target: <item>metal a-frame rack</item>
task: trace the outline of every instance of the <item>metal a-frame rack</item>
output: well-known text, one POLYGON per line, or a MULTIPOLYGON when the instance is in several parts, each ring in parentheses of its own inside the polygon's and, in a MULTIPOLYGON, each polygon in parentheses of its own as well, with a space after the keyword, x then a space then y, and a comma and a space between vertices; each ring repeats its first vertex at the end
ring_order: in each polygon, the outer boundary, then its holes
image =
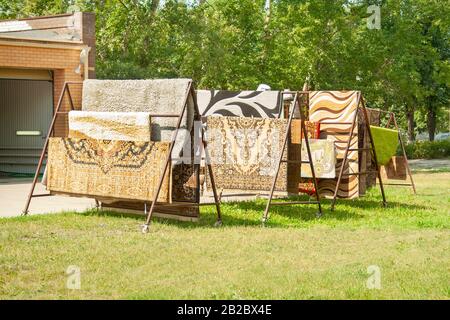
POLYGON ((389 115, 389 118, 387 124, 386 123, 386 128, 391 128, 391 123, 398 132, 398 137, 402 151, 403 155, 404 162, 407 172, 408 175, 410 179, 410 183, 385 183, 385 185, 406 186, 411 186, 413 190, 414 194, 417 194, 415 184, 413 179, 411 170, 409 164, 401 133, 396 120, 395 113, 391 111, 378 110, 379 112, 384 113, 389 115))
POLYGON ((383 183, 381 177, 380 168, 378 162, 372 135, 370 128, 370 124, 368 115, 364 100, 360 92, 358 92, 357 101, 357 105, 353 119, 351 123, 342 122, 338 124, 351 124, 351 128, 348 137, 349 137, 348 141, 342 161, 332 201, 331 208, 332 212, 334 210, 338 192, 341 181, 343 176, 359 175, 363 175, 373 173, 377 173, 378 178, 383 201, 381 202, 385 208, 387 204, 384 190, 383 183), (348 152, 353 151, 371 152, 372 158, 375 164, 376 170, 359 172, 350 172, 344 173, 345 167, 348 160, 348 152), (369 138, 370 147, 367 148, 363 146, 362 148, 350 148, 354 134, 359 112, 363 112, 364 119, 369 138))
MULTIPOLYGON (((151 219, 164 179, 166 173, 169 167, 169 164, 171 160, 171 156, 174 146, 181 124, 183 117, 187 110, 189 95, 193 99, 195 110, 198 110, 196 94, 191 81, 184 102, 183 110, 178 117, 177 125, 172 138, 172 142, 169 149, 168 156, 165 163, 164 168, 161 174, 157 190, 151 203, 150 209, 147 213, 147 206, 145 203, 145 212, 147 216, 145 224, 142 227, 142 233, 147 233, 148 232, 151 219)), ((221 226, 222 222, 219 197, 218 196, 211 164, 207 163, 208 171, 210 176, 211 182, 217 214, 217 220, 215 226, 221 226)), ((199 175, 200 171, 200 163, 195 164, 196 168, 197 196, 198 203, 168 204, 165 206, 174 206, 178 205, 185 206, 188 204, 193 207, 197 207, 205 205, 210 205, 210 203, 200 203, 199 195, 200 181, 199 175)), ((205 147, 204 134, 204 129, 202 125, 201 136, 201 141, 203 148, 206 152, 206 156, 209 157, 205 147)), ((201 121, 201 117, 198 111, 194 121, 201 121)))
MULTIPOLYGON (((267 204, 262 219, 263 226, 268 220, 269 212, 271 205, 286 205, 309 204, 318 204, 318 216, 322 216, 322 211, 317 181, 311 154, 308 135, 306 130, 305 121, 305 114, 302 109, 305 106, 307 111, 309 107, 309 91, 282 91, 282 95, 287 94, 291 95, 294 94, 293 105, 292 110, 289 110, 289 119, 287 125, 286 131, 278 161, 277 162, 275 174, 273 178, 272 184, 267 204), (312 174, 312 178, 315 190, 315 201, 304 201, 272 202, 275 189, 276 183, 281 165, 281 163, 292 163, 296 164, 309 163, 312 174), (306 145, 309 161, 299 160, 282 159, 286 149, 286 145, 291 132, 291 127, 296 108, 299 110, 301 122, 301 130, 303 135, 303 139, 306 145)), ((281 112, 280 110, 279 117, 281 117, 281 112)), ((301 149, 300 151, 300 158, 301 160, 301 149)))
MULTIPOLYGON (((47 153, 50 136, 54 136, 54 128, 56 120, 59 115, 68 115, 68 111, 60 111, 62 104, 66 91, 69 99, 70 110, 75 110, 70 89, 70 84, 82 85, 84 83, 81 81, 71 81, 64 83, 63 88, 59 97, 56 109, 53 116, 49 129, 46 136, 45 142, 43 147, 35 174, 33 180, 32 184, 26 203, 25 207, 22 213, 23 215, 27 215, 29 212, 28 210, 30 205, 31 199, 36 197, 40 197, 53 196, 49 193, 43 194, 39 194, 35 195, 34 192, 35 188, 44 159, 47 153)), ((98 207, 98 203, 96 202, 96 203, 98 207)))
MULTIPOLYGON (((165 175, 172 160, 172 153, 182 120, 186 112, 190 97, 192 97, 196 114, 195 121, 199 121, 200 117, 198 110, 196 95, 192 82, 190 80, 184 101, 183 109, 180 114, 150 114, 150 117, 174 117, 178 118, 174 133, 173 134, 165 164, 161 174, 157 189, 151 203, 150 210, 147 210, 147 203, 144 203, 144 212, 146 216, 146 221, 142 228, 142 233, 148 233, 151 219, 156 205, 160 206, 183 207, 197 207, 201 206, 198 191, 197 196, 198 203, 189 202, 175 203, 156 203, 162 187, 165 175)), ((65 82, 52 120, 48 132, 31 187, 23 213, 25 215, 27 215, 30 204, 32 198, 39 197, 52 196, 52 193, 40 194, 33 194, 46 153, 47 154, 50 136, 54 135, 54 128, 58 115, 69 113, 66 111, 60 111, 65 94, 67 91, 70 105, 70 110, 75 110, 69 85, 72 84, 83 84, 83 81, 73 81, 71 82, 65 82)), ((212 169, 210 165, 208 165, 209 172, 212 186, 217 214, 217 219, 216 226, 220 226, 222 222, 220 207, 212 169)), ((196 164, 196 175, 197 186, 200 186, 199 171, 200 164, 196 164)), ((201 136, 201 140, 204 145, 204 133, 202 129, 201 136)), ((100 207, 99 202, 96 200, 97 209, 100 207)), ((210 203, 206 203, 205 205, 210 205, 210 203)))

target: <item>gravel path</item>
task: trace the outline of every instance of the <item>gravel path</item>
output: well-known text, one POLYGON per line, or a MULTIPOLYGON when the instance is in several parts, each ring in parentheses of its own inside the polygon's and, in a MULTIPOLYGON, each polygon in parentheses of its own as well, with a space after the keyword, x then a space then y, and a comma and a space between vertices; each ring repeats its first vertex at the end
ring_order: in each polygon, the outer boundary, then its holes
POLYGON ((424 171, 428 170, 449 169, 450 171, 450 159, 417 159, 413 160, 409 160, 409 163, 412 170, 424 170, 424 171))

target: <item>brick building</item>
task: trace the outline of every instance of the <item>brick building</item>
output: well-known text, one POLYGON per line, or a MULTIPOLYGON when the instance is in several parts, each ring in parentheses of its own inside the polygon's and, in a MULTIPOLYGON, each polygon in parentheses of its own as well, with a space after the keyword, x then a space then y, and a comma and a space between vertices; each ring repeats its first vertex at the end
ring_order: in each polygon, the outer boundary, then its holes
MULTIPOLYGON (((95 78, 95 16, 91 13, 77 13, 15 20, 0 21, 0 172, 17 173, 31 173, 34 169, 40 152, 44 142, 51 119, 64 83, 68 81, 81 81, 87 78, 95 78)), ((81 96, 81 85, 71 85, 70 89, 76 108, 80 108, 81 96)), ((56 135, 64 135, 67 129, 65 116, 59 116, 56 123, 55 130, 56 135)), ((64 110, 68 110, 69 105, 66 97, 63 106, 64 110)))

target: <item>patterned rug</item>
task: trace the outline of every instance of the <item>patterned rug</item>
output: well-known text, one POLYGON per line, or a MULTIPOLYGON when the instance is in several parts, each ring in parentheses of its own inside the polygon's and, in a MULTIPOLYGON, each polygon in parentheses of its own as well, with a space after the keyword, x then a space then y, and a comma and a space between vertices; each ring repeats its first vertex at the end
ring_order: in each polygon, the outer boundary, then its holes
MULTIPOLYGON (((183 109, 190 79, 157 79, 155 80, 85 80, 83 86, 82 111, 131 112, 147 112, 155 114, 179 114, 183 109)), ((189 181, 194 173, 195 169, 193 164, 173 164, 172 188, 174 201, 183 201, 196 202, 198 197, 196 193, 197 187, 193 188, 189 185, 189 181)), ((183 155, 183 146, 190 142, 192 151, 192 135, 194 118, 199 116, 199 112, 195 107, 192 97, 187 100, 187 112, 182 120, 181 125, 172 154, 174 160, 183 155)), ((178 118, 154 117, 151 120, 151 141, 171 141, 178 118)))
POLYGON ((280 103, 281 93, 278 91, 237 91, 215 90, 197 90, 197 100, 200 113, 204 116, 214 115, 247 117, 266 118, 276 118, 280 110, 280 103))
MULTIPOLYGON (((207 143, 217 188, 229 190, 253 190, 266 191, 270 190, 281 150, 282 143, 286 133, 287 120, 279 119, 246 118, 240 117, 215 117, 207 118, 207 143)), ((286 163, 282 163, 280 169, 275 190, 282 191, 287 191, 287 168, 286 163)), ((207 189, 211 188, 210 180, 207 175, 207 189)), ((283 159, 286 159, 286 151, 283 159)))
POLYGON ((199 189, 196 178, 198 174, 196 170, 200 165, 180 163, 182 164, 174 165, 172 167, 172 199, 176 201, 199 202, 199 189))
MULTIPOLYGON (((83 111, 134 112, 148 112, 156 114, 179 114, 183 109, 190 79, 168 79, 146 80, 100 80, 90 79, 84 81, 83 85, 82 108, 83 111)), ((151 136, 151 141, 171 141, 173 132, 176 126, 178 117, 155 117, 152 119, 151 136)), ((178 157, 182 150, 183 145, 189 138, 189 131, 191 131, 196 111, 192 99, 188 99, 188 105, 187 112, 182 119, 181 128, 187 129, 179 132, 177 138, 173 153, 173 158, 178 157)))
MULTIPOLYGON (((349 138, 349 132, 351 128, 351 123, 357 110, 357 103, 358 91, 311 91, 310 98, 309 120, 321 123, 321 131, 320 138, 329 140, 335 142, 336 150, 336 172, 339 173, 342 161, 349 138)), ((357 175, 343 176, 341 182, 338 192, 338 197, 345 198, 357 198, 359 195, 359 180, 357 175)), ((337 181, 337 179, 319 179, 319 191, 321 196, 326 197, 332 197, 334 193, 337 181)), ((358 151, 350 151, 348 155, 348 161, 343 173, 358 172, 359 168, 359 164, 358 151)), ((354 131, 355 134, 351 139, 350 148, 358 148, 358 122, 354 131)))
MULTIPOLYGON (((313 164, 316 178, 320 178, 333 179, 336 177, 335 162, 335 150, 334 143, 328 140, 312 139, 308 139, 309 143, 311 154, 313 164)), ((301 166, 301 177, 308 178, 312 178, 312 174, 310 164, 303 163, 301 166)), ((306 144, 303 139, 302 148, 302 161, 309 161, 306 144)))
MULTIPOLYGON (((162 170, 169 150, 169 142, 141 142, 115 141, 88 139, 50 138, 48 153, 48 174, 47 189, 51 191, 94 197, 103 197, 115 199, 121 199, 151 201, 157 188, 162 170)), ((166 175, 158 200, 160 202, 170 202, 170 173, 166 175)))

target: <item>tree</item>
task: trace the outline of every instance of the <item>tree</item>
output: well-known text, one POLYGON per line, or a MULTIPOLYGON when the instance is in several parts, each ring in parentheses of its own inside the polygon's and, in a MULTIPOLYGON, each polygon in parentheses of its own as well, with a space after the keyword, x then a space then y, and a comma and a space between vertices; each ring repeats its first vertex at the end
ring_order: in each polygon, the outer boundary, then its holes
POLYGON ((0 18, 10 18, 63 13, 72 5, 77 5, 82 10, 95 12, 97 19, 97 77, 118 79, 184 77, 194 78, 198 88, 223 89, 255 89, 259 83, 267 83, 274 89, 302 89, 305 79, 309 79, 310 87, 319 90, 339 90, 346 89, 362 91, 369 106, 397 112, 400 126, 408 129, 408 138, 412 141, 418 131, 427 130, 432 141, 437 130, 448 128, 448 115, 450 72, 450 19, 450 8, 448 0, 314 0, 164 0, 0 0, 0 18), (366 26, 371 4, 381 7, 381 29, 371 29, 366 26))
POLYGON ((448 3, 439 1, 429 1, 425 4, 422 0, 423 9, 420 13, 418 20, 422 28, 422 34, 426 42, 426 54, 424 58, 418 65, 420 71, 422 88, 424 91, 424 110, 427 115, 427 123, 429 140, 433 142, 438 125, 437 117, 441 108, 448 106, 450 95, 450 53, 449 24, 448 17, 450 14, 448 3))

